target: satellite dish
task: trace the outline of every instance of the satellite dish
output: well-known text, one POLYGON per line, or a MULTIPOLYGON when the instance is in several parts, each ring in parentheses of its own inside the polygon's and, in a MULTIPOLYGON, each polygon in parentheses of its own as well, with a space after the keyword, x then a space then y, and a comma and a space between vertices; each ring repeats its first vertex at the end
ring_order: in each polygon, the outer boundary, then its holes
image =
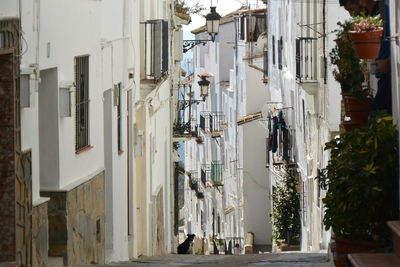
POLYGON ((257 40, 256 45, 257 49, 261 51, 262 52, 264 48, 267 44, 267 36, 266 32, 264 32, 260 34, 257 40))

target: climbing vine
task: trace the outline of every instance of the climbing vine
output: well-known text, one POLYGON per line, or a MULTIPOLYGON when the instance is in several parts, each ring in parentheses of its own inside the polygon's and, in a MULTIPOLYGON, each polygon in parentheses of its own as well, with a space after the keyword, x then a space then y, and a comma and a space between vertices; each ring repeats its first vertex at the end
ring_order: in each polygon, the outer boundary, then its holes
POLYGON ((285 177, 279 178, 276 179, 276 183, 273 189, 272 199, 273 203, 272 219, 273 227, 273 240, 279 245, 283 242, 289 245, 298 245, 300 241, 301 224, 300 217, 300 195, 297 191, 296 187, 298 183, 299 174, 295 168, 286 168, 285 173, 285 177))

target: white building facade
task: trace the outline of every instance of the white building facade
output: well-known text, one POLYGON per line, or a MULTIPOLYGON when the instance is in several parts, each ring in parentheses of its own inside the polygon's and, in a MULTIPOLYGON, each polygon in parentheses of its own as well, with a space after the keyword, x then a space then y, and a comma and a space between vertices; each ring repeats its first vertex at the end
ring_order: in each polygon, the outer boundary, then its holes
MULTIPOLYGON (((33 0, 23 1, 7 0, 0 3, 0 49, 2 57, 12 57, 16 59, 8 64, 15 67, 17 97, 20 107, 16 121, 20 121, 20 153, 31 164, 24 171, 32 184, 26 183, 24 198, 27 206, 33 208, 33 215, 27 215, 26 223, 33 219, 33 226, 27 224, 24 231, 33 231, 32 243, 15 246, 33 247, 32 265, 36 266, 40 264, 74 266, 78 264, 125 261, 141 255, 162 254, 175 251, 177 242, 173 229, 173 189, 171 152, 172 148, 172 100, 176 90, 182 51, 180 19, 174 16, 174 1, 105 0, 101 1, 65 0, 53 1, 33 0)), ((28 255, 23 261, 30 262, 28 255)))
MULTIPOLYGON (((189 114, 186 108, 186 118, 190 118, 195 138, 189 139, 185 142, 185 170, 189 175, 185 182, 184 230, 185 234, 195 233, 198 237, 205 238, 203 247, 195 244, 194 253, 214 253, 213 240, 220 251, 225 249, 224 244, 229 248, 229 241, 232 246, 237 243, 244 249, 246 243, 246 233, 254 233, 254 253, 260 250, 267 251, 271 243, 271 224, 269 216, 270 210, 268 171, 265 166, 266 161, 265 144, 266 132, 263 124, 258 122, 266 96, 266 87, 263 81, 263 51, 257 45, 257 40, 264 40, 258 37, 265 31, 265 9, 250 11, 244 8, 222 17, 219 32, 215 42, 207 42, 204 46, 198 45, 194 50, 194 80, 191 85, 193 94, 191 100, 202 100, 198 83, 202 74, 212 74, 209 93, 204 102, 193 104, 189 114), (197 189, 190 186, 192 180, 197 181, 197 189), (199 199, 198 191, 203 192, 199 199)), ((203 27, 193 31, 197 39, 203 40, 209 38, 203 27)))
MULTIPOLYGON (((327 3, 323 1, 268 1, 268 66, 269 70, 268 93, 268 110, 275 108, 282 111, 283 115, 290 130, 292 156, 291 160, 300 175, 301 213, 301 250, 306 251, 317 251, 321 249, 326 249, 331 235, 324 230, 322 222, 324 212, 321 200, 325 192, 321 192, 315 179, 318 169, 325 167, 330 155, 324 151, 324 144, 339 132, 340 116, 340 88, 338 83, 333 79, 329 56, 334 44, 336 23, 346 18, 346 12, 336 3, 327 3)), ((270 153, 272 186, 278 177, 284 176, 284 172, 274 161, 282 156, 278 153, 270 153)))

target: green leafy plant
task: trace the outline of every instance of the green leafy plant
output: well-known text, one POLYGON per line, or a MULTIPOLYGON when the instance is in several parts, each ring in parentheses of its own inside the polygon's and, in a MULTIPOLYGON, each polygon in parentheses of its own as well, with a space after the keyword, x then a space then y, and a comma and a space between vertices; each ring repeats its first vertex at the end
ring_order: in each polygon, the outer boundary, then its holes
POLYGON ((361 241, 375 241, 384 245, 391 237, 386 225, 387 220, 397 219, 397 196, 396 183, 397 161, 397 144, 398 134, 390 116, 385 116, 381 114, 375 114, 369 127, 360 127, 342 134, 325 145, 325 150, 330 150, 331 158, 326 168, 319 170, 317 179, 321 188, 327 191, 326 196, 323 200, 325 207, 325 213, 323 221, 326 229, 332 228, 336 236, 361 241))
POLYGON ((341 86, 342 93, 361 94, 365 91, 363 87, 363 83, 365 79, 366 68, 365 64, 363 65, 360 60, 357 56, 354 50, 351 42, 348 37, 348 32, 352 26, 352 21, 347 21, 343 23, 338 22, 340 29, 337 30, 337 39, 335 40, 336 44, 330 53, 331 63, 337 67, 333 71, 334 79, 339 82, 341 86))
POLYGON ((362 11, 360 15, 353 17, 352 26, 350 30, 353 31, 359 32, 370 31, 382 30, 383 25, 383 21, 380 14, 373 16, 366 15, 365 11, 362 11))
POLYGON ((282 179, 278 178, 274 187, 272 196, 273 206, 272 216, 273 230, 273 238, 276 244, 279 246, 284 242, 289 245, 298 245, 300 242, 301 223, 300 218, 300 195, 296 189, 299 174, 295 168, 285 168, 286 176, 282 179))
POLYGON ((189 15, 196 14, 200 14, 207 9, 198 2, 191 6, 188 5, 185 0, 176 0, 175 3, 175 11, 179 13, 189 15))

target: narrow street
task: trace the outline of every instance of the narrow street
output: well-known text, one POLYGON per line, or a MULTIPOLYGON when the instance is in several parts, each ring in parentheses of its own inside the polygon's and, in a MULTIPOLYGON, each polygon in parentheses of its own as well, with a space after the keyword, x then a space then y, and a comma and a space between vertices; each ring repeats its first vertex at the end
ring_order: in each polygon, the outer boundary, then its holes
POLYGON ((333 262, 328 260, 328 256, 324 250, 319 253, 293 253, 293 252, 274 254, 270 253, 266 254, 262 254, 242 255, 238 256, 234 255, 184 255, 170 254, 165 256, 149 257, 144 257, 132 262, 125 262, 106 265, 81 265, 80 267, 99 266, 193 266, 198 265, 207 266, 259 266, 282 267, 296 266, 301 267, 329 267, 334 266, 333 262))

